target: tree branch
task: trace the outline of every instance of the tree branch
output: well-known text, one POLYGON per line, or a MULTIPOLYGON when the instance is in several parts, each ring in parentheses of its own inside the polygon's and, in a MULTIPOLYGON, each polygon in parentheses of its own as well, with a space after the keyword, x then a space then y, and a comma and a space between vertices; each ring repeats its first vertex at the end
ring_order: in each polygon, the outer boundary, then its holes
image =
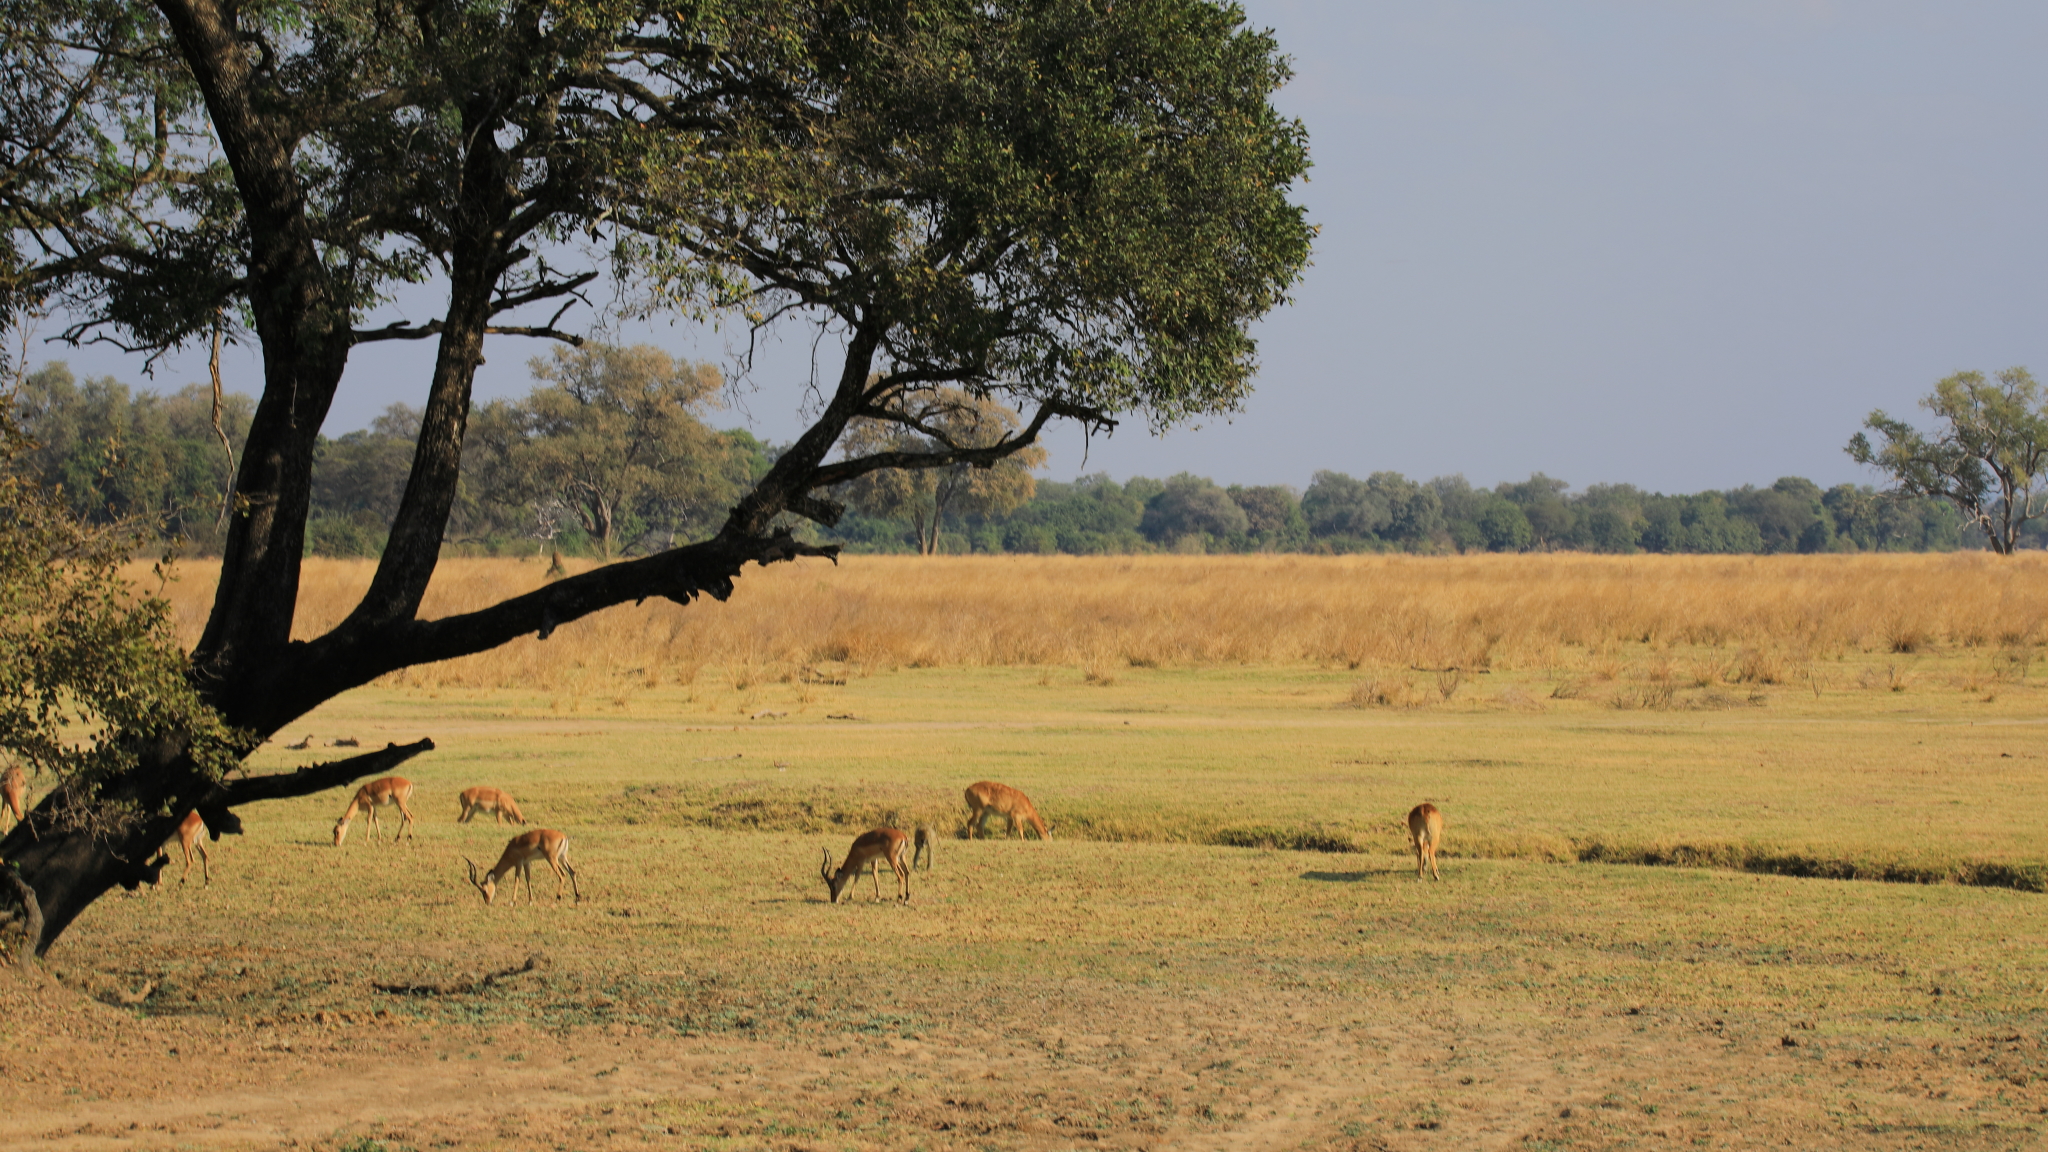
POLYGON ((765 537, 741 538, 726 535, 638 560, 604 566, 477 612, 412 624, 393 657, 392 668, 448 659, 493 648, 527 632, 545 640, 557 627, 607 607, 657 595, 685 605, 704 594, 722 602, 730 597, 743 565, 750 562, 763 566, 810 555, 836 561, 840 546, 800 543, 785 528, 765 537))
MULTIPOLYGON (((432 620, 390 619, 376 626, 337 629, 318 639, 292 648, 290 663, 276 669, 275 682, 282 687, 245 708, 243 723, 258 730, 274 732, 320 702, 396 669, 484 652, 528 633, 546 639, 556 628, 606 608, 659 595, 684 605, 705 593, 722 602, 734 592, 734 583, 746 563, 765 565, 811 555, 836 561, 840 547, 804 544, 785 530, 751 538, 727 532, 710 540, 639 559, 607 565, 474 612, 432 620)), ((432 746, 425 742, 291 774, 228 783, 222 806, 260 799, 306 794, 396 763, 432 746), (373 757, 395 755, 389 762, 368 763, 373 757)))
MULTIPOLYGON (((1016 434, 983 447, 957 448, 944 452, 930 453, 896 451, 876 453, 820 467, 812 473, 810 487, 829 487, 844 483, 872 472, 887 468, 924 469, 944 467, 962 463, 986 467, 1033 444, 1046 423, 1055 416, 1084 421, 1093 429, 1112 430, 1117 422, 1098 410, 1065 401, 1049 400, 1041 405, 1030 424, 1016 434)), ((897 417, 896 421, 940 440, 944 439, 914 420, 897 417)))
POLYGON ((413 327, 409 321, 395 321, 381 328, 351 331, 351 337, 354 343, 362 343, 402 339, 407 340, 424 339, 440 335, 444 326, 442 320, 437 318, 422 326, 413 327))
POLYGON ((197 807, 222 809, 261 801, 306 796, 351 783, 360 778, 393 769, 411 758, 436 747, 430 738, 406 745, 389 744, 384 749, 321 764, 303 767, 291 773, 280 773, 221 782, 197 807))

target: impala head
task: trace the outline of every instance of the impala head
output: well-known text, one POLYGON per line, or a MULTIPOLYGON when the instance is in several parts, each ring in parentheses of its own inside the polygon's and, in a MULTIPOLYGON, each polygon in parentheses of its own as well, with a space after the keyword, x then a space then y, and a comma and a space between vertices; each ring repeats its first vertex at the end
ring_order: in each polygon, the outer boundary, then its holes
POLYGON ((336 821, 333 837, 333 844, 338 847, 342 844, 350 823, 349 817, 344 817, 336 821))
POLYGON ((498 878, 492 873, 485 873, 482 880, 478 880, 478 871, 473 861, 463 857, 469 869, 469 881, 482 895, 487 906, 493 904, 498 878))
POLYGON ((854 877, 854 873, 846 872, 835 873, 832 868, 832 860, 830 851, 825 849, 821 869, 821 877, 828 886, 831 902, 835 903, 854 877))

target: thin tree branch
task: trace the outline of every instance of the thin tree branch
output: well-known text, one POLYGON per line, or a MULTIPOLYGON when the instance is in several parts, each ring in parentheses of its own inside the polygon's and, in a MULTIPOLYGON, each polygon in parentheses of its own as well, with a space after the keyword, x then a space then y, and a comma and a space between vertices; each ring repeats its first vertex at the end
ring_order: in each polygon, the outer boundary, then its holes
MULTIPOLYGON (((946 452, 930 453, 891 451, 836 462, 816 469, 810 480, 810 487, 831 487, 885 468, 922 469, 945 467, 962 463, 986 467, 1033 444, 1047 422, 1056 416, 1082 421, 1091 431, 1114 429, 1116 421, 1098 410, 1064 401, 1048 400, 1041 405, 1030 424, 1015 434, 983 447, 954 448, 946 452)), ((943 440, 913 420, 898 418, 897 422, 943 440)))
POLYGON ((303 767, 291 773, 278 773, 223 782, 196 807, 227 808, 261 801, 306 796, 351 783, 363 777, 393 769, 411 758, 437 747, 430 738, 406 745, 390 744, 384 749, 321 764, 303 767))

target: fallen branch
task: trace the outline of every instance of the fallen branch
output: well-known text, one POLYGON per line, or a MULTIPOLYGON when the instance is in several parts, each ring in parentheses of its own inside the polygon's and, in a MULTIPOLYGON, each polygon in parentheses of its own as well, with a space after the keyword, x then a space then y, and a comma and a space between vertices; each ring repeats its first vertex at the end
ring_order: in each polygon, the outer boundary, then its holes
POLYGON ((485 991, 496 984, 512 977, 536 970, 547 962, 544 953, 535 952, 529 955, 523 963, 484 976, 443 983, 391 983, 371 981, 373 988, 390 994, 420 996, 463 995, 485 991))

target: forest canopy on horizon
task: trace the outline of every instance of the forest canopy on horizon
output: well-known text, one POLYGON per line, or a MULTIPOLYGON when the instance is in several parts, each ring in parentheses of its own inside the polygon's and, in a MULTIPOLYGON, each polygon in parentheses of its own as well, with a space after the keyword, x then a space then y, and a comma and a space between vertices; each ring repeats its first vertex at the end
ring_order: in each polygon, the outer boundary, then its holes
MULTIPOLYGON (((1890 497, 1869 485, 1820 486, 1799 476, 1723 491, 1662 495, 1617 482, 1579 488, 1543 474, 1485 489, 1456 474, 1418 481, 1393 472, 1317 470, 1308 487, 1223 485, 1191 473, 1118 482, 1102 472, 1066 482, 1027 478, 1022 500, 937 508, 939 553, 1116 554, 1155 552, 1449 553, 1565 550, 1614 554, 1947 551, 1984 547, 1982 536, 1939 499, 1890 497)), ((630 387, 578 388, 575 356, 535 362, 536 386, 528 398, 479 404, 471 417, 470 460, 445 540, 449 554, 639 555, 712 530, 730 504, 773 462, 777 450, 741 429, 713 430, 718 371, 643 349, 614 350, 639 355, 630 387)), ((216 433, 209 391, 195 385, 164 395, 102 377, 79 381, 61 361, 23 377, 15 410, 37 447, 14 466, 62 492, 75 513, 96 522, 139 517, 198 554, 217 554, 222 493, 254 408, 249 396, 227 394, 216 433)), ((395 404, 365 429, 321 440, 307 537, 309 555, 378 556, 404 489, 420 413, 395 404)), ((835 530, 803 525, 801 534, 861 553, 918 550, 918 531, 899 505, 872 512, 857 498, 835 530)), ((2035 523, 2028 546, 2048 540, 2035 523)))

